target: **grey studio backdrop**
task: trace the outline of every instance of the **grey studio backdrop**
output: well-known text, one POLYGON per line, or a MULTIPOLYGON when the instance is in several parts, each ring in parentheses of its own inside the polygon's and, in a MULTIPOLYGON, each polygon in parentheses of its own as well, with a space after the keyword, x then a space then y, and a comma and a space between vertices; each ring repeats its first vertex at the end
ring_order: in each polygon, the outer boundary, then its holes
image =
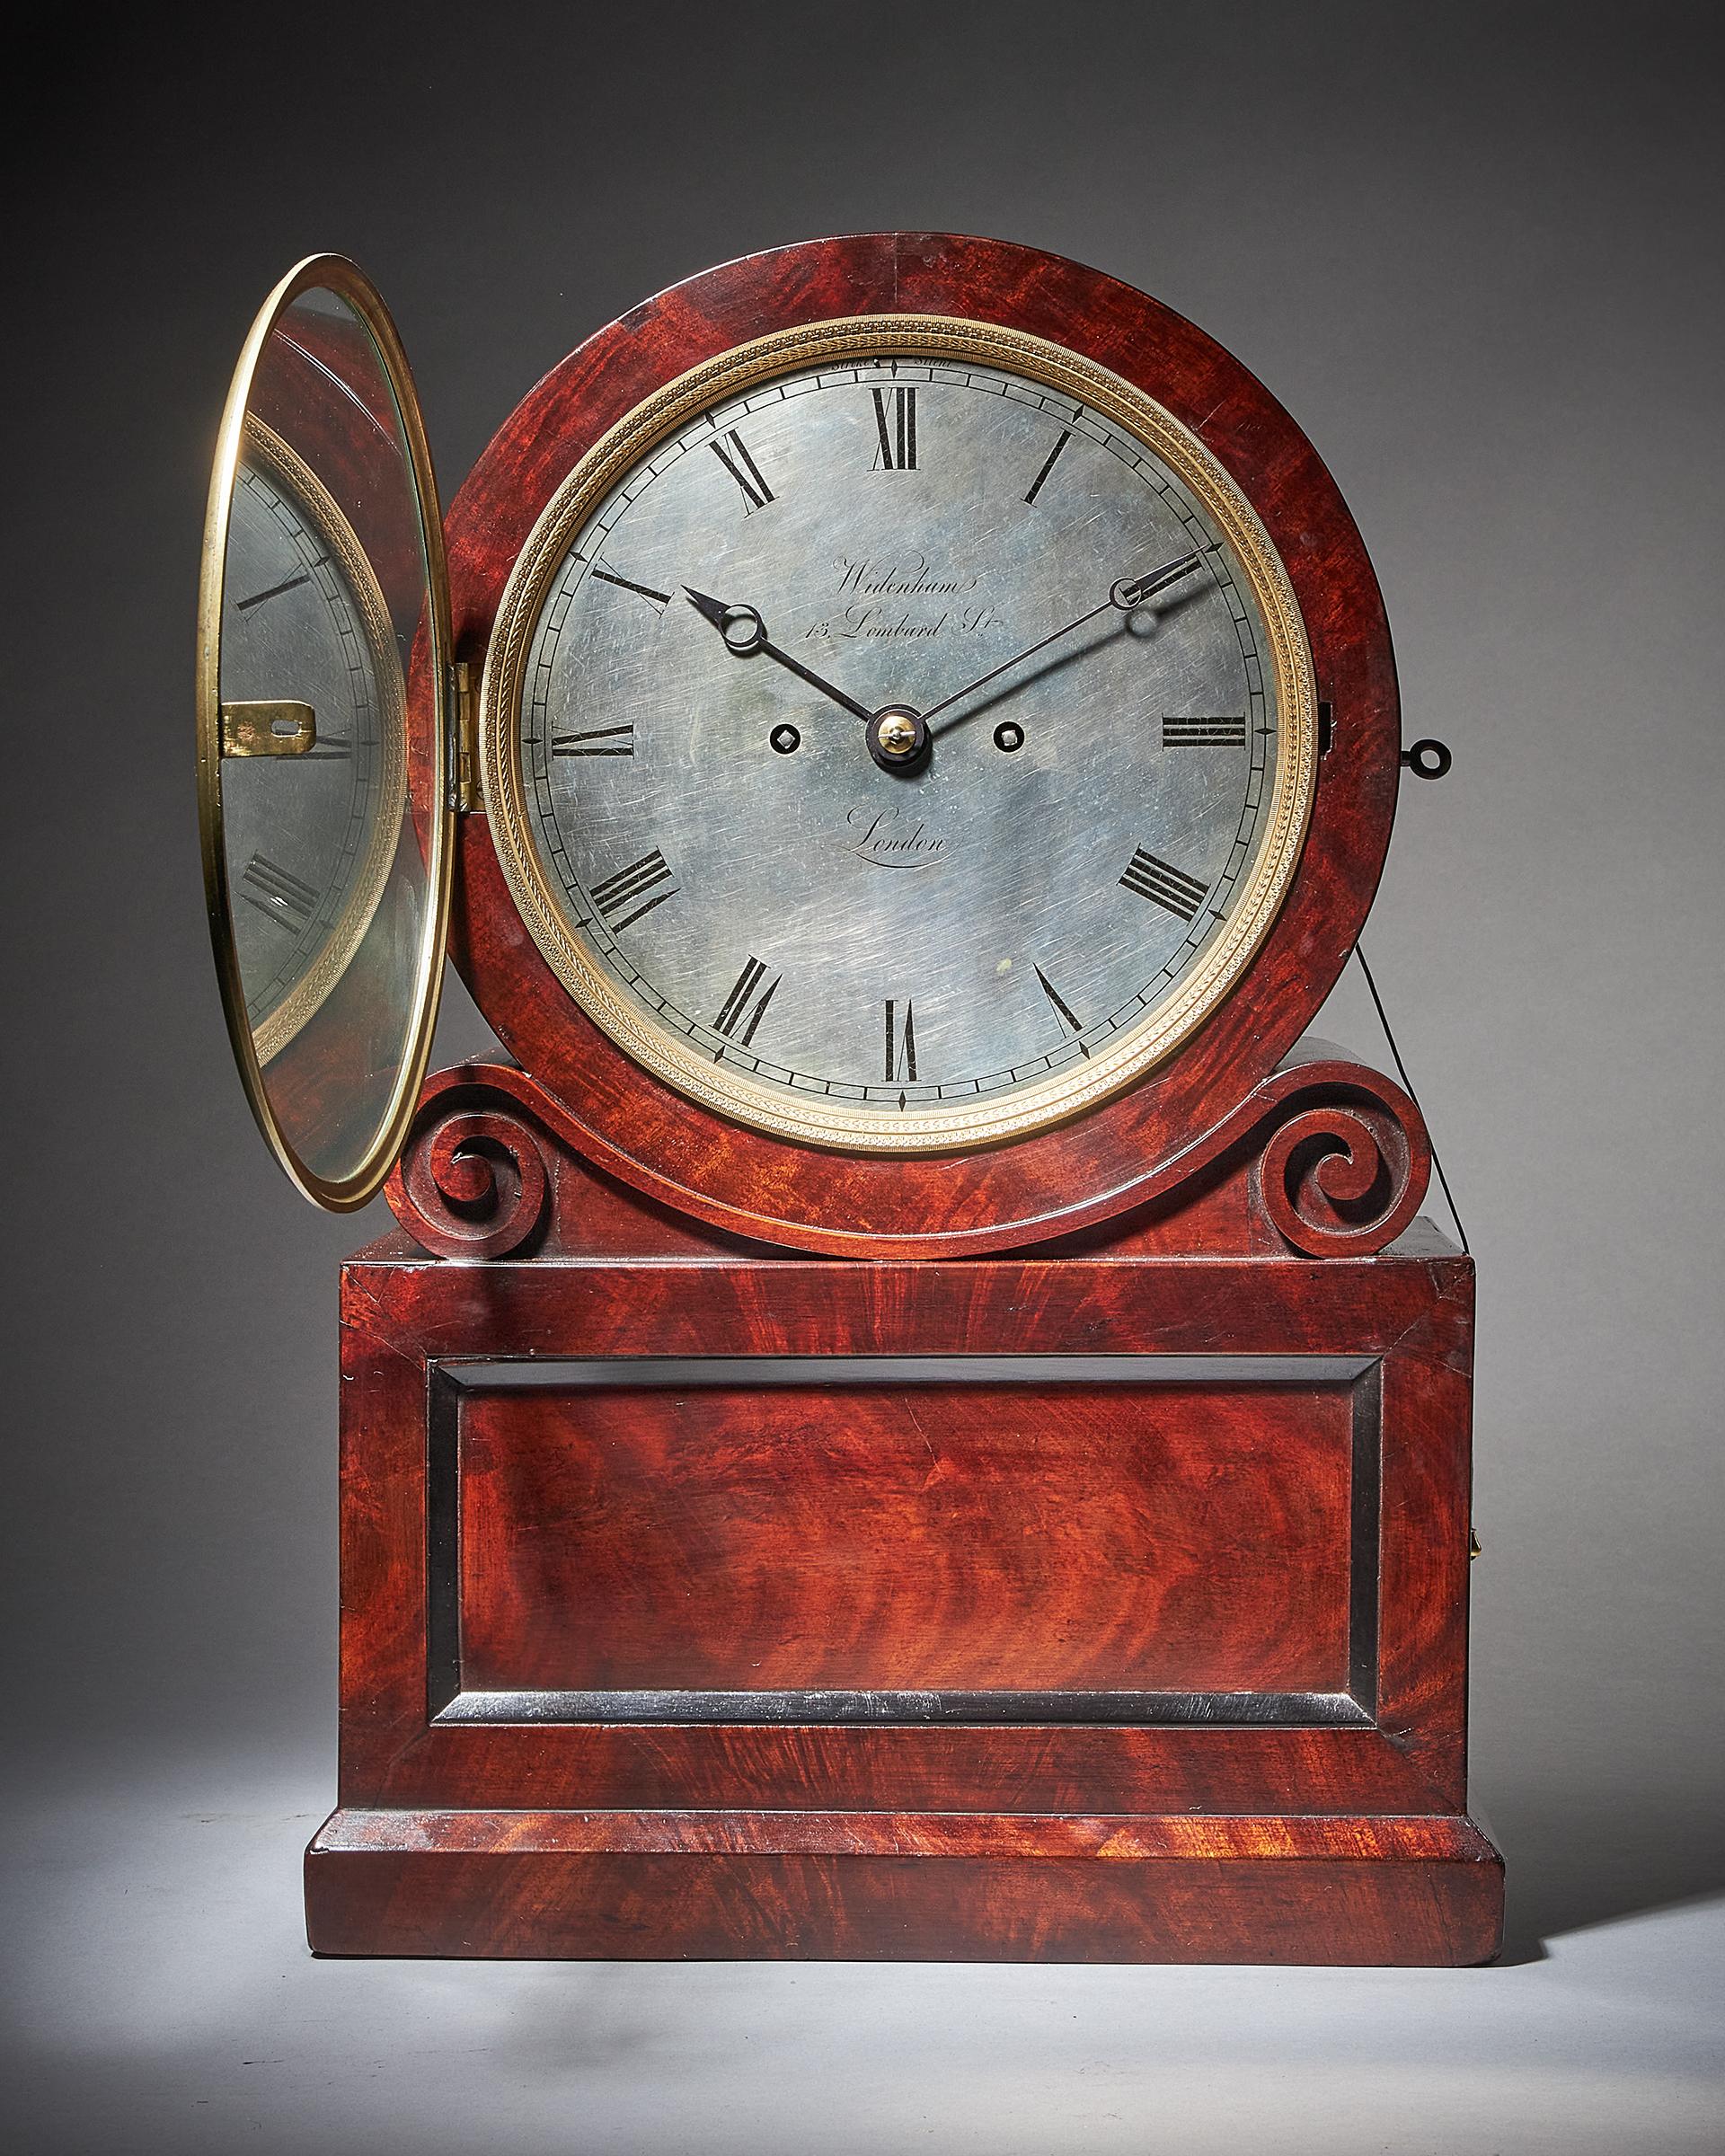
MULTIPOLYGON (((8 141, 7 889, 6 1698, 8 2115, 21 2150, 417 2148, 1316 2147, 1450 2148, 1718 2148, 1721 1736, 1721 927, 1720 49, 1710 9, 1234 5, 1157 12, 1062 5, 164 12, 93 22, 40 9, 17 47, 8 141), (307 1964, 296 1931, 296 1851, 334 1792, 336 1266, 387 1218, 325 1219, 292 1196, 256 1140, 228 1061, 202 918, 190 762, 192 608, 208 463, 228 371, 252 310, 291 261, 322 246, 352 252, 383 285, 413 360, 447 499, 518 396, 574 343, 651 291, 731 254, 825 233, 900 225, 988 233, 1073 255, 1155 293, 1234 349, 1295 413, 1336 474, 1373 551, 1395 629, 1408 736, 1440 735, 1456 755, 1442 785, 1408 782, 1367 947, 1480 1261, 1473 1722, 1476 1790, 1512 1866, 1509 1966, 1443 1979, 1261 1976, 1224 1997, 1198 1973, 972 1972, 613 1971, 396 1970, 307 1964), (1674 1904, 1685 1925, 1619 1985, 1599 2037, 1573 2001, 1514 2047, 1515 1984, 1674 1904), (1347 2031, 1423 2028, 1379 2053, 1347 2031), (891 1998, 918 2001, 914 2031, 880 2020, 891 1998)), ((1323 1030, 1383 1059, 1357 978, 1334 998, 1323 1030)), ((438 1059, 484 1043, 483 1026, 452 982, 438 1059)))

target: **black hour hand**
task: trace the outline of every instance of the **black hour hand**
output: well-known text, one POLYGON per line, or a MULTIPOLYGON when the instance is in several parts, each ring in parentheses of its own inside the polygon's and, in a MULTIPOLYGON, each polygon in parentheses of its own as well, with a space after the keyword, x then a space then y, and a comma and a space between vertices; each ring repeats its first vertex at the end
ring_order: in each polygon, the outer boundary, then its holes
POLYGON ((842 708, 868 722, 875 714, 769 641, 764 621, 756 610, 745 605, 728 604, 685 585, 684 591, 690 603, 721 634, 728 649, 739 658, 761 653, 793 674, 842 708))
POLYGON ((714 627, 723 631, 726 614, 730 610, 723 602, 685 585, 684 589, 686 597, 714 627))
POLYGON ((695 609, 722 635, 728 648, 737 656, 748 656, 766 647, 765 625, 757 611, 746 605, 729 604, 685 585, 685 595, 695 609))

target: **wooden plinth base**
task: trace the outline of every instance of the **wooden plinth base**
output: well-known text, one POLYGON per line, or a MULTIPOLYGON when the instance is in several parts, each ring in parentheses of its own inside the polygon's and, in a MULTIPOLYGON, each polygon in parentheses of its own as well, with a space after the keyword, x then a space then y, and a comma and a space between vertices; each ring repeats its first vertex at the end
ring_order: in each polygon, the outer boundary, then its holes
MULTIPOLYGON (((587 1168, 522 1073, 461 1074, 429 1111, 397 1199, 430 1245, 459 1253, 478 1219, 489 1262, 439 1259, 395 1236, 343 1270, 341 1806, 307 1853, 308 1936, 319 1953, 509 1957, 1472 1964, 1497 1951, 1502 1868, 1465 1811, 1472 1262, 1422 1223, 1381 1250, 1404 1198, 1370 1226, 1337 1213, 1332 1256, 1287 1195, 1287 1165, 1235 1134, 1181 1199, 1077 1247, 995 1259, 854 1261, 773 1254, 659 1214, 587 1168), (466 1180, 434 1222, 426 1144, 508 1156, 495 1223, 466 1180)), ((1329 1060, 1280 1075, 1256 1109, 1289 1161, 1376 1159, 1384 1205, 1410 1171, 1411 1143, 1347 1122, 1381 1081, 1329 1060)))
POLYGON ((1468 1817, 1052 1816, 861 1813, 410 1811, 349 1808, 333 1813, 306 1851, 308 1940, 317 1954, 538 1958, 873 1959, 1468 1966, 1492 1958, 1499 1946, 1504 1882, 1499 1854, 1468 1817))

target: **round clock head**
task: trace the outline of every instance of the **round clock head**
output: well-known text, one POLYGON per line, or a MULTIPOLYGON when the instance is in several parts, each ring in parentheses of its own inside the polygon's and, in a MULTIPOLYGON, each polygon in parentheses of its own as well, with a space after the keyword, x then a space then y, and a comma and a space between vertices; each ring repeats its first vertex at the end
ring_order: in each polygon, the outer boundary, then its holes
POLYGON ((862 1257, 969 1254, 1063 1238, 1134 1205, 1198 1137, 1219 1131, 1290 1049, 1335 981, 1367 910, 1389 840, 1400 750, 1393 663, 1377 584, 1345 503, 1296 422, 1238 361, 1171 310, 1114 279, 1033 249, 947 234, 903 232, 814 241, 725 263, 636 306, 560 362, 502 425, 450 510, 455 651, 482 672, 477 729, 482 800, 460 819, 454 954, 481 1011, 545 1098, 563 1135, 611 1173, 709 1224, 765 1241, 862 1257))
POLYGON ((547 503, 515 566, 492 637, 482 721, 486 801, 501 869, 538 950, 573 1002, 626 1054, 692 1101, 783 1140, 881 1156, 972 1148, 1033 1135, 1120 1091, 1191 1038, 1239 982, 1277 917, 1301 857, 1317 771, 1317 692, 1303 617, 1275 544, 1225 467, 1158 400, 1070 349, 1010 327, 934 314, 865 315, 796 325, 723 351, 647 397, 594 444, 547 503))

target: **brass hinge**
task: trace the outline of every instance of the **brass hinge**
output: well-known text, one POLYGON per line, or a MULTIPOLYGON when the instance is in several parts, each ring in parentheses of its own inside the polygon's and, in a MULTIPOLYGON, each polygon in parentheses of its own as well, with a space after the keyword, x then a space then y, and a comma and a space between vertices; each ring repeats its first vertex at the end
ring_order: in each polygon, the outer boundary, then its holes
POLYGON ((478 700, 472 667, 467 661, 457 661, 453 665, 449 700, 453 738, 450 758, 451 805, 457 813, 467 813, 476 806, 479 796, 478 700))

